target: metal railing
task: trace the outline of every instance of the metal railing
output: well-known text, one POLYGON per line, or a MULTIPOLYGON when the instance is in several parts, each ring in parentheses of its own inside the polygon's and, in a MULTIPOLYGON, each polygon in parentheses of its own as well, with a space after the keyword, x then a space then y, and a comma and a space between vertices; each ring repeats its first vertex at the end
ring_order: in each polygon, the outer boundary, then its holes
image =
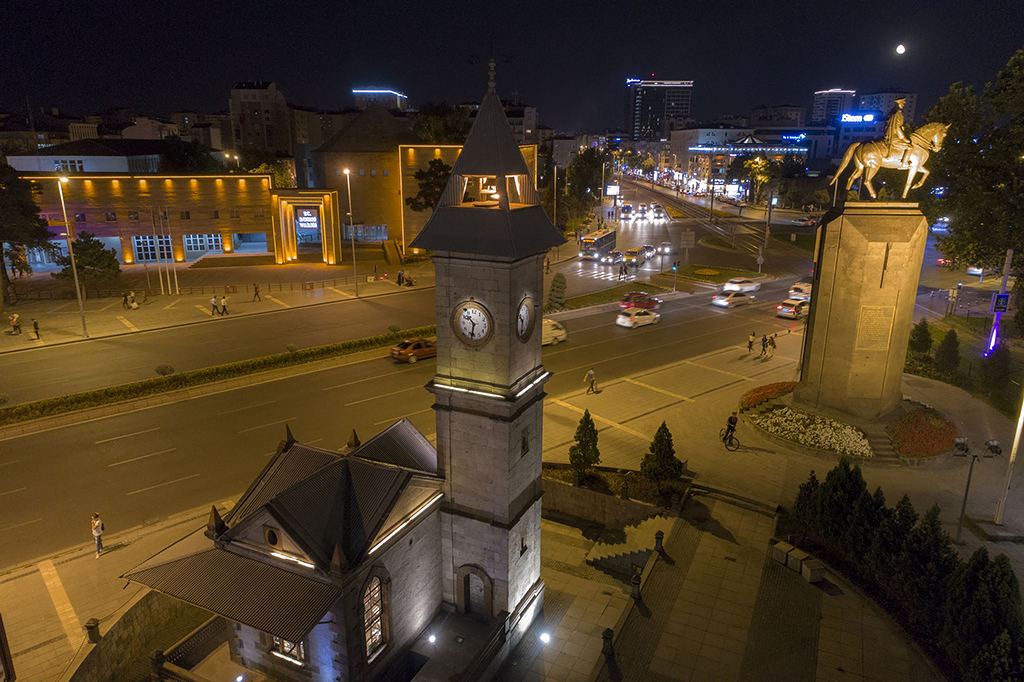
POLYGON ((228 637, 226 622, 222 616, 213 616, 198 628, 186 636, 165 652, 164 657, 165 661, 186 669, 190 669, 199 663, 219 646, 227 641, 228 637))

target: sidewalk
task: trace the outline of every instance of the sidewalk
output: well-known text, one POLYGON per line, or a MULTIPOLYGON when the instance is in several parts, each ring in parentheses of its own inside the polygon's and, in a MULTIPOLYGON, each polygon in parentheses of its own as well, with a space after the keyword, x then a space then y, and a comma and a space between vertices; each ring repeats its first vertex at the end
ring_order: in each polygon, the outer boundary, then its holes
MULTIPOLYGON (((90 338, 106 337, 196 323, 211 319, 211 296, 226 296, 229 315, 249 315, 290 308, 354 299, 356 284, 333 286, 316 283, 316 288, 304 290, 301 282, 261 285, 260 300, 255 302, 252 290, 225 294, 223 286, 218 285, 216 294, 211 293, 211 286, 207 285, 207 293, 194 295, 156 295, 143 302, 141 290, 135 293, 140 307, 134 310, 125 309, 120 299, 105 298, 85 301, 86 322, 90 338)), ((55 301, 22 299, 17 306, 6 310, 2 320, 4 333, 0 334, 0 353, 34 347, 82 341, 82 324, 76 300, 55 301), (13 312, 19 313, 23 334, 11 335, 7 316, 13 312), (32 324, 33 317, 39 321, 41 339, 36 341, 32 324)), ((363 281, 358 284, 360 298, 432 287, 434 283, 433 267, 421 267, 415 276, 416 287, 399 289, 393 280, 363 281)))

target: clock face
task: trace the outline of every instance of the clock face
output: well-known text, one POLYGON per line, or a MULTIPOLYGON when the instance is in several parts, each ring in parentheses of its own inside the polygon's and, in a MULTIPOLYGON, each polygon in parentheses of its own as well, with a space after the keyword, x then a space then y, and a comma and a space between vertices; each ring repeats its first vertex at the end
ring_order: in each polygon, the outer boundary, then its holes
POLYGON ((490 338, 493 328, 490 314, 484 307, 475 302, 464 302, 455 308, 453 316, 453 327, 462 341, 470 345, 482 345, 490 338))
POLYGON ((518 309, 516 319, 516 327, 517 335, 520 340, 525 341, 531 336, 534 324, 534 305, 531 298, 525 296, 518 309))

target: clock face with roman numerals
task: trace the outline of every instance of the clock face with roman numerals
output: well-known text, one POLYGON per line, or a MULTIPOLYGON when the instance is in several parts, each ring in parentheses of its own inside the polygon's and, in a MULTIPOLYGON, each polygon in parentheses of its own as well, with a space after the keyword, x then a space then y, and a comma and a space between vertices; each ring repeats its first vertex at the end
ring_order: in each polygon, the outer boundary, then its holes
POLYGON ((516 331, 518 338, 522 341, 527 341, 532 334, 535 321, 535 316, 534 303, 530 297, 524 297, 517 311, 516 320, 516 331))
POLYGON ((452 325, 457 337, 464 343, 471 346, 481 346, 489 340, 493 331, 493 322, 490 314, 485 307, 474 301, 467 301, 456 306, 453 312, 452 325))

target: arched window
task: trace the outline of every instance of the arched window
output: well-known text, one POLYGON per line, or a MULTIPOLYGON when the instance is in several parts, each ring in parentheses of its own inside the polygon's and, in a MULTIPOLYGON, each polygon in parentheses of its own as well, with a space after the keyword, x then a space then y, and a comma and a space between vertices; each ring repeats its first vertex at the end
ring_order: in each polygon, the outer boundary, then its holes
POLYGON ((379 577, 374 576, 366 586, 363 596, 363 610, 366 651, 367 658, 370 658, 380 650, 386 642, 386 616, 383 586, 379 577))

